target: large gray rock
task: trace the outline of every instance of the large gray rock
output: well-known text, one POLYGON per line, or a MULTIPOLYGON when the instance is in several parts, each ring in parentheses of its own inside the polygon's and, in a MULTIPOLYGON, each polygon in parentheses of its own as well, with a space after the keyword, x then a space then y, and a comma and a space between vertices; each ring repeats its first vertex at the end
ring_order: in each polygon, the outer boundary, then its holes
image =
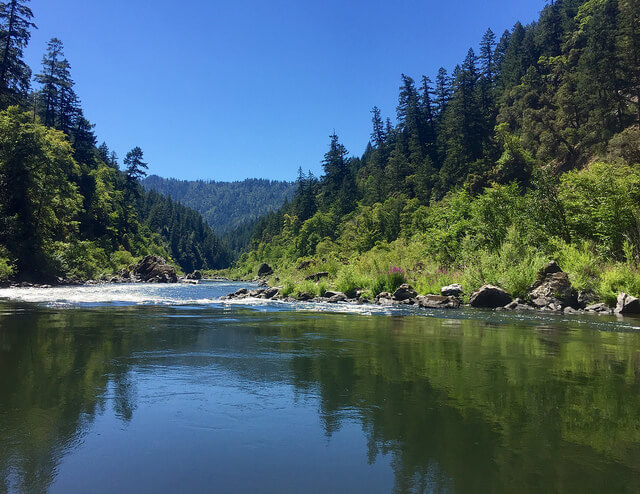
POLYGON ((388 292, 380 292, 374 299, 374 303, 375 303, 379 305, 393 305, 394 301, 393 302, 392 294, 388 292))
POLYGON ((529 299, 537 306, 554 308, 558 307, 563 308, 568 306, 578 308, 578 294, 571 284, 568 275, 560 270, 547 274, 534 285, 529 293, 529 299))
POLYGON ((267 276, 273 274, 273 270, 268 264, 264 263, 262 263, 259 267, 257 273, 258 277, 262 277, 267 276))
POLYGON ((586 306, 584 310, 587 312, 594 312, 598 313, 609 314, 612 312, 610 308, 607 304, 603 303, 594 303, 596 304, 591 304, 586 306))
POLYGON ((636 315, 640 314, 640 300, 625 293, 621 292, 618 296, 617 301, 617 305, 615 311, 616 314, 627 315, 636 315))
POLYGON ((417 291, 410 285, 405 283, 400 286, 393 294, 393 299, 397 301, 403 301, 411 299, 417 297, 417 291))
POLYGON ((504 290, 496 286, 490 285, 483 285, 481 288, 471 294, 470 299, 470 306, 478 308, 494 308, 503 307, 512 301, 512 297, 504 290))
POLYGON ((327 302, 334 303, 345 301, 349 298, 343 292, 335 291, 326 291, 324 294, 324 298, 326 298, 327 302))
POLYGON ((525 301, 520 298, 516 298, 511 302, 503 307, 502 309, 505 310, 521 311, 524 310, 532 310, 535 308, 525 303, 525 301))
POLYGON ((446 296, 452 296, 457 297, 461 296, 464 292, 462 285, 455 283, 450 285, 441 288, 441 295, 446 296))
POLYGON ((178 279, 174 267, 166 263, 165 259, 159 256, 152 255, 148 255, 141 260, 133 269, 131 273, 132 277, 143 282, 168 283, 177 283, 178 279))
POLYGON ((302 292, 298 295, 297 299, 300 301, 308 301, 314 298, 314 297, 311 293, 307 292, 302 292))
POLYGON ((279 289, 274 287, 271 287, 266 289, 263 293, 263 297, 269 299, 270 299, 278 295, 279 295, 280 291, 279 289))
POLYGON ((538 279, 543 280, 548 275, 559 272, 562 272, 562 270, 556 261, 550 261, 541 268, 538 273, 538 279))
POLYGON ((447 309, 454 309, 460 307, 460 300, 453 296, 433 295, 418 295, 417 298, 417 302, 419 306, 424 308, 447 309))

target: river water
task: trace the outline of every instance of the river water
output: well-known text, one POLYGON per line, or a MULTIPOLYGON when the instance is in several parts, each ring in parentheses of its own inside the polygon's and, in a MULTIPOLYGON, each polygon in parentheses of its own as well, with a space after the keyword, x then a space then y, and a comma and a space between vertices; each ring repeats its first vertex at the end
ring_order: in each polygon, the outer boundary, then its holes
POLYGON ((0 492, 245 492, 250 493, 349 492, 640 492, 640 319, 593 316, 500 313, 475 310, 440 311, 339 305, 290 304, 253 300, 222 302, 217 298, 246 284, 203 283, 199 285, 108 285, 88 287, 0 289, 0 492))

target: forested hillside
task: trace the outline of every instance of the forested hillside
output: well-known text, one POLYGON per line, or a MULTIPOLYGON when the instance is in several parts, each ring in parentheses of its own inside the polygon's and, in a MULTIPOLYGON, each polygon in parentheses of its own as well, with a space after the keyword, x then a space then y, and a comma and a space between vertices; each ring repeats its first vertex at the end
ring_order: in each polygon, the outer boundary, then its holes
POLYGON ((202 180, 192 181, 162 178, 156 175, 150 175, 141 182, 145 188, 154 190, 171 198, 201 213, 204 218, 217 233, 222 235, 250 223, 269 212, 280 209, 284 203, 292 198, 296 188, 296 183, 262 179, 248 179, 241 181, 229 182, 207 181, 202 180))
POLYGON ((361 157, 351 157, 336 134, 330 136, 329 149, 322 162, 325 173, 319 178, 301 174, 293 201, 261 221, 252 240, 252 250, 238 264, 238 273, 254 273, 259 262, 272 262, 285 286, 285 291, 321 291, 329 285, 301 281, 313 270, 329 272, 329 283, 347 292, 362 287, 372 296, 392 279, 412 281, 423 293, 437 291, 442 284, 460 280, 468 291, 486 282, 502 285, 520 296, 535 279, 537 269, 548 259, 558 259, 576 287, 610 300, 619 289, 639 295, 638 256, 640 249, 640 1, 636 0, 557 0, 544 7, 537 22, 525 26, 519 23, 499 36, 488 29, 478 45, 452 70, 425 67, 427 75, 401 75, 395 123, 373 107, 371 140, 361 157), (306 269, 294 269, 304 258, 306 269))
POLYGON ((98 147, 92 124, 86 118, 74 89, 70 62, 65 58, 62 41, 53 38, 34 77, 22 58, 35 25, 27 0, 11 0, 0 5, 0 281, 12 278, 27 280, 54 280, 58 277, 84 279, 115 272, 133 262, 135 257, 153 253, 177 262, 183 269, 223 267, 229 260, 228 254, 196 212, 155 194, 146 194, 139 183, 147 168, 142 150, 136 146, 123 158, 124 171, 119 170, 118 157, 103 143, 98 147))

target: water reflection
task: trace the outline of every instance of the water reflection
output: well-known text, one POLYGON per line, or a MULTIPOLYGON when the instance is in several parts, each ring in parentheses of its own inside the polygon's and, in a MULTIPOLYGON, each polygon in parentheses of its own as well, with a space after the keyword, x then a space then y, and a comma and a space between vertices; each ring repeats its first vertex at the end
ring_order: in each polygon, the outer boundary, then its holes
POLYGON ((264 313, 241 308, 131 307, 55 310, 5 304, 0 311, 0 490, 31 492, 61 489, 84 475, 89 483, 106 459, 87 446, 96 439, 88 437, 98 429, 145 455, 142 472, 125 473, 126 456, 109 458, 130 490, 148 487, 167 465, 183 466, 181 457, 164 458, 162 451, 193 447, 189 468, 193 470, 181 487, 202 491, 215 485, 223 490, 251 491, 257 483, 261 491, 278 490, 277 486, 311 486, 313 490, 355 490, 410 492, 481 492, 640 491, 640 334, 631 332, 605 332, 592 329, 584 320, 522 321, 498 319, 491 313, 481 320, 285 312, 264 313), (301 456, 315 450, 318 456, 309 459, 310 470, 292 468, 297 447, 301 456), (208 478, 212 457, 226 465, 215 479, 208 478), (71 469, 82 450, 90 471, 71 469), (336 465, 330 456, 342 454, 350 463, 336 465), (193 438, 210 441, 200 452, 193 438), (253 478, 243 475, 250 457, 253 478), (316 435, 314 421, 319 421, 324 439, 316 435), (212 451, 213 440, 228 448, 212 451), (297 425, 293 434, 286 423, 297 425), (386 465, 394 472, 388 479, 386 465))

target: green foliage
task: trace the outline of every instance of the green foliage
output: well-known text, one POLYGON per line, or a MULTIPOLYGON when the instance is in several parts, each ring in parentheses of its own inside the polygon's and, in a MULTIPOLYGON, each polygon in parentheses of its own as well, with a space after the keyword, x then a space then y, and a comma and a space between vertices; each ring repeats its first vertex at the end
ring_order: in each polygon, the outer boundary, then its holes
POLYGON ((14 273, 14 269, 9 259, 0 255, 0 283, 8 280, 12 277, 14 273))
MULTIPOLYGON (((260 179, 248 179, 237 182, 190 181, 162 178, 151 174, 142 181, 143 186, 148 190, 152 189, 161 194, 169 196, 174 200, 183 204, 199 212, 218 235, 223 235, 231 232, 236 229, 240 229, 249 222, 256 222, 260 217, 281 207, 284 201, 291 199, 296 188, 294 183, 260 179)), ((248 238, 241 243, 243 248, 248 244, 248 238)))
POLYGON ((392 293, 401 285, 407 281, 405 271, 401 268, 394 266, 390 266, 388 271, 378 274, 370 285, 369 285, 374 296, 384 291, 392 293))
POLYGON ((621 263, 606 267, 602 273, 597 289, 598 295, 611 306, 615 305, 618 293, 623 292, 636 297, 640 297, 640 271, 637 266, 630 265, 625 263, 621 263))
POLYGON ((525 297, 528 290, 536 279, 539 270, 547 260, 541 252, 523 242, 517 230, 511 226, 499 248, 494 250, 481 250, 471 247, 464 255, 466 259, 462 275, 463 285, 468 293, 487 283, 502 287, 514 296, 525 297))
POLYGON ((623 255, 623 245, 626 240, 636 246, 640 246, 640 173, 637 169, 624 165, 600 163, 594 163, 584 170, 567 172, 562 178, 562 186, 559 197, 565 205, 568 227, 572 235, 582 239, 595 241, 600 254, 607 258, 621 259, 623 255))
POLYGON ((94 279, 105 273, 111 272, 109 258, 104 250, 91 241, 78 241, 73 243, 61 242, 56 242, 53 247, 54 257, 58 261, 57 269, 59 273, 63 274, 72 279, 81 280, 94 279))

